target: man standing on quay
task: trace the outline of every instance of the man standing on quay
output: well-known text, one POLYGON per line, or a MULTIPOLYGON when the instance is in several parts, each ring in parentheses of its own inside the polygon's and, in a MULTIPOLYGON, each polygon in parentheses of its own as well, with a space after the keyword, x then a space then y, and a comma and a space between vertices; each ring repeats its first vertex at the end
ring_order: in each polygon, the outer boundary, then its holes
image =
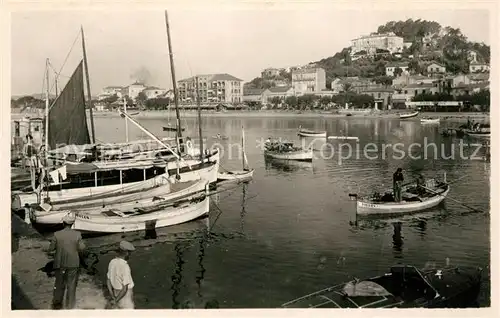
POLYGON ((107 281, 107 287, 112 299, 111 303, 112 308, 125 309, 134 309, 133 292, 134 283, 131 275, 131 271, 127 261, 129 259, 131 251, 135 251, 135 247, 129 242, 125 241, 121 241, 119 247, 119 254, 115 258, 111 260, 108 266, 107 281))
POLYGON ((64 309, 74 309, 76 305, 76 289, 78 281, 80 262, 80 254, 85 248, 80 232, 70 229, 74 221, 74 215, 68 214, 63 219, 64 227, 65 228, 55 233, 49 248, 49 253, 54 254, 55 283, 53 297, 53 309, 62 309, 64 300, 64 309))
POLYGON ((397 169, 393 176, 393 184, 394 198, 395 202, 400 202, 402 199, 401 190, 402 192, 402 182, 404 181, 404 177, 402 173, 402 168, 397 168, 397 169))

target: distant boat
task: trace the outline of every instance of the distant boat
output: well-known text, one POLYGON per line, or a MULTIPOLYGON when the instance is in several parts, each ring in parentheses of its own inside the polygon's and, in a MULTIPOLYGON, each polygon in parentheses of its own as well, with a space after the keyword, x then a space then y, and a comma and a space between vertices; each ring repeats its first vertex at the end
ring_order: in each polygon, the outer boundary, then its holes
POLYGON ((434 207, 441 203, 446 197, 450 190, 449 184, 445 182, 440 182, 434 179, 428 179, 423 186, 419 186, 415 181, 403 186, 401 191, 402 197, 402 202, 395 202, 392 192, 392 188, 383 195, 377 193, 367 198, 358 198, 356 194, 349 194, 357 198, 356 212, 357 215, 387 215, 411 213, 420 211, 434 207))
POLYGON ((219 132, 218 134, 211 137, 214 139, 225 140, 229 139, 229 137, 221 135, 219 132))
POLYGON ((271 158, 283 160, 309 161, 313 161, 313 149, 303 149, 299 147, 295 147, 292 142, 272 141, 268 141, 265 145, 264 155, 271 158))
POLYGON ((304 137, 321 137, 325 138, 327 136, 327 132, 325 131, 316 131, 305 129, 303 129, 300 125, 298 135, 304 137))
MULTIPOLYGON (((173 126, 172 127, 169 123, 167 126, 163 126, 163 131, 172 131, 176 132, 177 131, 177 127, 173 126)), ((181 131, 185 131, 185 128, 181 128, 181 131)))
POLYGON ((356 279, 349 282, 329 287, 293 300, 280 306, 286 308, 399 308, 410 308, 414 307, 433 308, 453 308, 469 306, 476 302, 481 288, 482 268, 476 267, 443 266, 442 268, 429 268, 420 270, 413 266, 401 264, 392 266, 389 272, 379 276, 360 280, 356 279))
POLYGON ((420 121, 422 124, 438 124, 440 123, 440 119, 438 118, 421 118, 420 121))
POLYGON ((406 119, 418 116, 419 112, 420 111, 416 111, 412 113, 400 114, 399 113, 399 118, 402 119, 406 119))
POLYGON ((359 140, 359 138, 355 136, 328 136, 327 139, 332 140, 359 140))

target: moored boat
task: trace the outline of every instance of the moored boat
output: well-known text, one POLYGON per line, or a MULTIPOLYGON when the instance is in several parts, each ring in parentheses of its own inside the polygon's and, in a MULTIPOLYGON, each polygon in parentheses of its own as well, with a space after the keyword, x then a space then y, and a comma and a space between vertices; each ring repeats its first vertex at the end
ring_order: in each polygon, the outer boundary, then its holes
POLYGON ((179 224, 194 220, 208 213, 209 211, 209 195, 202 194, 178 201, 165 203, 152 204, 148 206, 129 208, 131 209, 103 209, 97 214, 91 214, 76 212, 75 217, 75 221, 72 227, 73 229, 84 232, 107 233, 119 233, 152 229, 170 226, 179 224))
MULTIPOLYGON (((175 132, 178 131, 177 127, 168 125, 166 126, 161 127, 163 128, 163 131, 171 131, 175 132)), ((181 127, 181 131, 186 131, 184 130, 186 129, 181 127)))
POLYGON ((231 171, 221 172, 218 173, 218 182, 222 182, 226 183, 231 181, 240 182, 248 181, 254 178, 253 177, 254 169, 249 168, 246 154, 245 149, 245 134, 242 126, 242 153, 241 151, 242 159, 242 170, 231 171))
POLYGON ((445 182, 440 182, 434 179, 430 179, 425 182, 425 185, 418 185, 417 181, 404 185, 401 190, 402 198, 401 202, 395 202, 392 191, 388 191, 383 195, 376 193, 370 197, 364 198, 358 198, 356 194, 350 196, 355 196, 357 200, 356 205, 356 215, 392 215, 397 214, 412 213, 432 208, 440 204, 446 197, 450 190, 449 184, 445 182))
POLYGON ((399 114, 399 118, 401 119, 405 119, 412 118, 418 116, 419 112, 420 111, 415 111, 415 112, 403 114, 399 114))
POLYGON ((265 156, 276 159, 285 160, 308 161, 313 161, 313 152, 312 148, 306 149, 294 146, 293 142, 277 141, 270 141, 266 143, 264 153, 265 156))
POLYGON ((383 275, 363 280, 355 280, 323 289, 285 303, 280 307, 289 308, 421 308, 435 308, 466 307, 471 306, 476 302, 480 291, 482 274, 482 267, 472 267, 446 266, 441 268, 425 269, 418 270, 415 266, 403 265, 396 265, 391 267, 389 272, 383 275))
POLYGON ((440 123, 440 119, 438 118, 421 118, 420 121, 422 124, 438 124, 440 123))
POLYGON ((326 139, 327 133, 326 131, 315 131, 307 129, 305 129, 301 127, 299 127, 298 135, 304 137, 325 137, 326 139))

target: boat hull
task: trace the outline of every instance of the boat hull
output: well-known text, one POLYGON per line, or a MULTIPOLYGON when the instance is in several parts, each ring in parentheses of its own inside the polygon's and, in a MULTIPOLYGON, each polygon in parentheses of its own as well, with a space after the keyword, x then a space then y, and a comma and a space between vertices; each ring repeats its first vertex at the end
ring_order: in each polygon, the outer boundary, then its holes
POLYGON ((118 216, 90 215, 77 213, 72 228, 76 230, 84 232, 105 233, 118 233, 147 230, 175 225, 194 220, 208 213, 209 211, 209 197, 207 195, 201 202, 191 203, 177 207, 169 207, 158 211, 145 214, 141 214, 124 217, 118 216))
POLYGON ((276 159, 283 160, 303 161, 312 162, 313 158, 313 152, 312 150, 302 151, 282 152, 268 151, 267 150, 264 152, 265 156, 276 159))
POLYGON ((299 131, 298 134, 299 136, 304 137, 322 137, 326 138, 327 134, 327 132, 325 131, 318 132, 306 131, 299 131))
POLYGON ((438 124, 440 123, 440 119, 422 119, 420 120, 422 124, 438 124))
POLYGON ((136 206, 150 205, 154 201, 161 200, 161 202, 171 201, 185 197, 204 190, 208 183, 204 180, 199 180, 196 182, 179 182, 171 185, 168 189, 160 187, 154 191, 144 191, 139 193, 134 197, 109 198, 108 200, 96 201, 87 202, 89 201, 78 202, 77 205, 69 206, 57 206, 53 209, 49 211, 38 210, 30 211, 33 222, 40 224, 48 224, 50 225, 61 224, 64 216, 71 212, 71 209, 77 209, 79 213, 86 214, 92 214, 96 212, 96 209, 100 209, 104 208, 109 209, 113 208, 126 209, 132 208, 136 206))
POLYGON ((251 180, 253 177, 254 169, 250 169, 252 170, 231 171, 231 173, 225 172, 219 172, 218 175, 218 181, 237 181, 241 182, 242 181, 251 180))
POLYGON ((446 190, 438 195, 431 197, 427 199, 422 202, 409 202, 405 201, 399 202, 374 203, 369 201, 358 200, 357 205, 357 215, 390 215, 399 214, 412 213, 432 208, 440 204, 446 197, 450 190, 449 185, 446 190))
POLYGON ((417 110, 417 112, 406 114, 400 114, 399 117, 401 119, 405 119, 412 118, 418 116, 419 112, 417 110))

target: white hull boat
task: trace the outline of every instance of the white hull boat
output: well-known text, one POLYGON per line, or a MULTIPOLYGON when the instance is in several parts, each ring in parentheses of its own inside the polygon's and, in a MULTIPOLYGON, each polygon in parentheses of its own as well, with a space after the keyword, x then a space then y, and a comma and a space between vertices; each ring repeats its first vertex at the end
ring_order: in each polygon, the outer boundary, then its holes
POLYGON ((73 205, 57 205, 46 210, 38 206, 33 207, 29 211, 31 220, 35 223, 53 225, 62 223, 63 217, 75 209, 80 213, 85 214, 92 214, 97 210, 105 208, 109 209, 114 208, 131 208, 134 206, 146 205, 152 202, 168 202, 182 198, 204 190, 208 183, 204 180, 184 182, 173 183, 167 188, 166 186, 160 187, 154 190, 142 191, 130 196, 113 197, 99 200, 81 201, 77 202, 73 205))
POLYGON ((439 118, 433 119, 426 119, 424 118, 420 119, 420 121, 422 124, 438 124, 440 123, 440 119, 439 118))
POLYGON ((276 159, 283 160, 305 161, 312 161, 313 159, 313 153, 312 149, 308 149, 310 150, 288 151, 281 152, 277 151, 273 151, 265 150, 264 152, 265 156, 276 159))
POLYGON ((412 118, 418 116, 419 112, 417 110, 416 112, 404 114, 400 114, 399 117, 401 119, 405 119, 412 118))
POLYGON ((236 181, 241 182, 251 180, 253 177, 254 169, 249 169, 251 170, 230 171, 226 172, 219 172, 218 175, 218 181, 236 181))
POLYGON ((330 140, 359 140, 359 138, 355 136, 328 136, 327 139, 330 140))
POLYGON ((299 136, 306 137, 311 137, 326 138, 327 134, 327 132, 325 131, 313 131, 305 129, 300 129, 298 133, 299 136))
POLYGON ((450 190, 449 184, 442 182, 436 182, 433 178, 427 182, 425 187, 433 191, 425 190, 425 192, 418 194, 414 194, 414 190, 417 189, 416 183, 414 183, 407 185, 402 188, 402 202, 394 202, 393 198, 387 201, 379 198, 371 198, 363 199, 361 198, 357 200, 357 209, 356 211, 358 215, 389 215, 411 213, 421 211, 432 208, 440 204, 446 197, 450 190))
POLYGON ((209 196, 204 195, 200 197, 195 197, 191 200, 188 199, 181 202, 176 202, 176 205, 169 204, 168 206, 157 205, 145 208, 123 209, 124 210, 110 209, 101 211, 99 214, 85 214, 77 212, 75 216, 75 221, 72 228, 79 231, 86 232, 109 233, 118 233, 147 230, 175 225, 194 220, 208 213, 209 211, 209 196))

